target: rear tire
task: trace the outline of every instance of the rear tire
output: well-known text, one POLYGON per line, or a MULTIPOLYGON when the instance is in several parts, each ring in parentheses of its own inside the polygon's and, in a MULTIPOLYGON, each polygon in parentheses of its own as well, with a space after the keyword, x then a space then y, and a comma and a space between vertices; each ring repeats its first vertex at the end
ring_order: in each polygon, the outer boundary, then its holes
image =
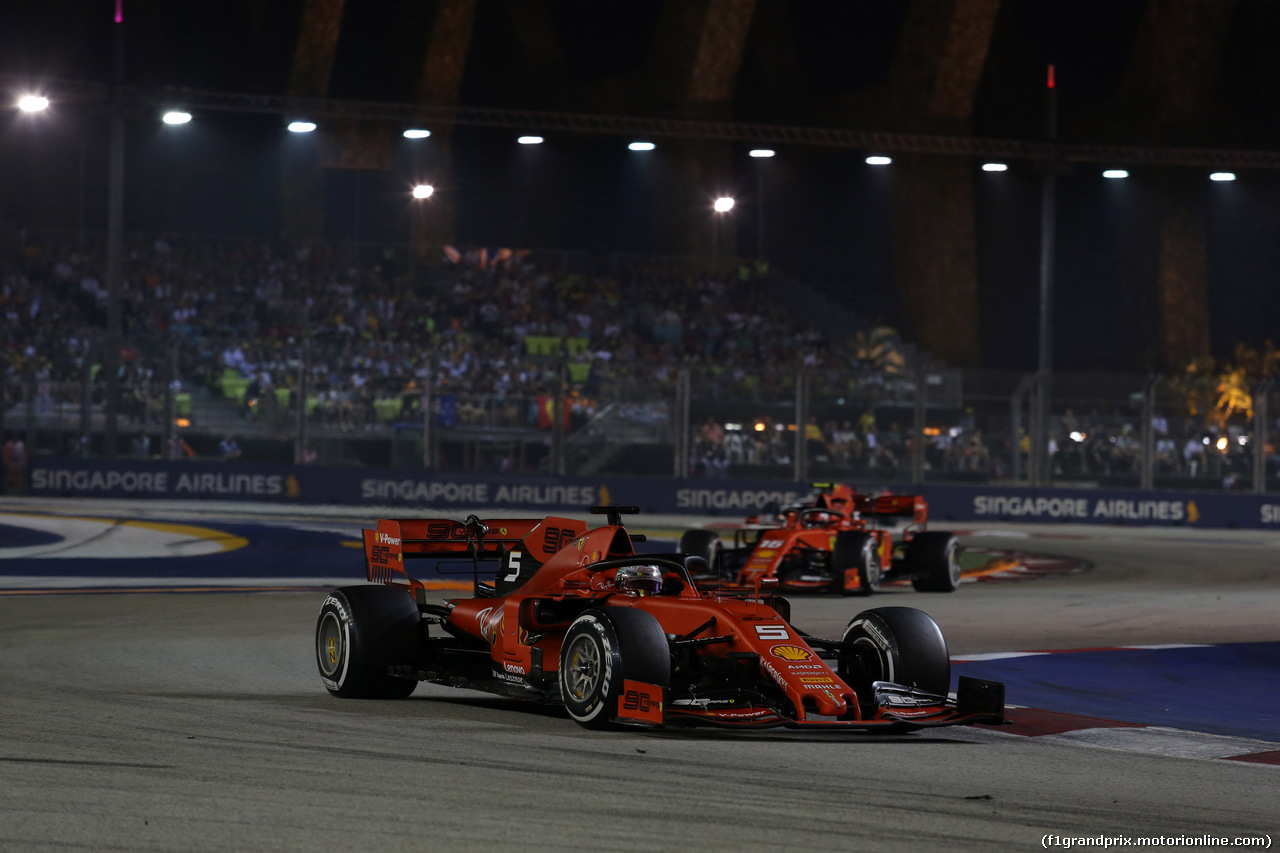
POLYGON ((388 586, 371 584, 334 589, 325 600, 318 616, 316 632, 317 663, 322 680, 331 694, 342 698, 401 699, 411 695, 418 681, 387 674, 391 666, 408 665, 416 669, 422 655, 423 627, 417 605, 406 591, 388 586))
POLYGON ((868 596, 879 590, 882 575, 878 552, 874 536, 866 533, 845 531, 838 534, 831 556, 831 563, 835 576, 835 584, 840 594, 848 596, 868 596), (846 570, 856 568, 859 584, 856 588, 848 586, 846 582, 846 570))
POLYGON ((874 703, 873 682, 886 681, 944 696, 948 694, 950 683, 950 661, 945 639, 935 621, 923 611, 906 607, 882 607, 860 612, 846 627, 842 640, 845 645, 839 654, 838 671, 842 679, 856 690, 863 713, 869 713, 874 703))
POLYGON ((584 611, 570 626, 562 644, 558 677, 562 700, 571 717, 587 729, 620 728, 614 721, 626 679, 661 686, 664 690, 670 685, 670 652, 666 636, 656 618, 647 612, 623 607, 608 607, 584 611))
POLYGON ((905 558, 908 572, 916 577, 911 581, 915 590, 927 592, 954 592, 958 588, 961 576, 958 538, 951 532, 918 532, 907 546, 905 558))

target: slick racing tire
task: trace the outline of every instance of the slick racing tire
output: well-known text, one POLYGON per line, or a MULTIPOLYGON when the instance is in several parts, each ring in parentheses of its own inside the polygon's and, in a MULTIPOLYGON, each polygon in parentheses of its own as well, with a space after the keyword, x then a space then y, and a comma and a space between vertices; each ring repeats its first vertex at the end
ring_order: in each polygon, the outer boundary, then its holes
POLYGON ((717 576, 722 570, 721 554, 723 547, 719 536, 715 531, 695 529, 686 531, 682 536, 679 545, 679 552, 686 555, 700 557, 706 560, 711 572, 717 576))
POLYGON ((831 556, 832 569, 835 576, 834 582, 837 589, 842 595, 868 596, 879 590, 882 575, 878 552, 874 536, 866 533, 847 531, 838 534, 831 556), (852 588, 846 585, 846 569, 856 568, 859 581, 858 587, 852 588))
POLYGON ((908 572, 913 575, 912 585, 917 591, 932 592, 955 592, 959 585, 961 576, 961 565, 959 559, 959 542, 954 534, 947 532, 923 532, 915 535, 907 546, 905 558, 908 572))
POLYGON ((670 653, 667 639, 657 619, 647 612, 623 607, 609 607, 584 611, 570 626, 562 643, 558 675, 562 700, 571 717, 587 729, 617 728, 613 718, 618 712, 618 700, 624 690, 624 681, 630 679, 667 688, 670 682, 670 653))
POLYGON ((845 630, 838 665, 839 675, 856 691, 864 713, 868 713, 874 704, 873 682, 885 681, 943 696, 947 695, 950 687, 950 660, 945 640, 939 627, 929 615, 918 609, 905 607, 882 607, 864 611, 855 616, 845 630))
POLYGON ((382 585, 371 584, 334 589, 324 601, 317 621, 316 636, 317 663, 322 680, 330 693, 341 698, 400 699, 409 696, 417 686, 417 680, 388 674, 390 667, 407 665, 415 669, 423 650, 424 630, 417 604, 404 590, 382 585))

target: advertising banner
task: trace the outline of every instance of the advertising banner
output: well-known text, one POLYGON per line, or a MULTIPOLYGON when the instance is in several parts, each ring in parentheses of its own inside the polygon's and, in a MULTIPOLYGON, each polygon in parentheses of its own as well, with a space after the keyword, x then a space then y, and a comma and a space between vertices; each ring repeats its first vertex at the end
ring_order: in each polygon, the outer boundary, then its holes
POLYGON ((239 463, 132 459, 122 460, 74 459, 33 460, 30 476, 30 494, 42 496, 244 500, 297 500, 302 492, 293 467, 239 463))
POLYGON ((1237 493, 1161 492, 1121 491, 1086 489, 1035 489, 1011 487, 927 485, 920 489, 930 504, 930 520, 1084 523, 1118 525, 1145 525, 1232 528, 1280 527, 1280 496, 1271 497, 1237 493))
MULTIPOLYGON (((638 505, 643 513, 703 515, 739 519, 773 506, 795 502, 811 492, 807 484, 774 480, 688 479, 629 477, 539 477, 436 471, 254 464, 243 462, 73 459, 33 460, 29 493, 40 496, 255 501, 447 509, 498 508, 536 512, 582 512, 596 504, 638 505)), ((1038 489, 996 486, 891 484, 885 487, 861 487, 868 492, 922 493, 929 502, 931 521, 975 523, 984 521, 1241 528, 1280 528, 1280 496, 1202 492, 1151 492, 1056 488, 1038 489)))

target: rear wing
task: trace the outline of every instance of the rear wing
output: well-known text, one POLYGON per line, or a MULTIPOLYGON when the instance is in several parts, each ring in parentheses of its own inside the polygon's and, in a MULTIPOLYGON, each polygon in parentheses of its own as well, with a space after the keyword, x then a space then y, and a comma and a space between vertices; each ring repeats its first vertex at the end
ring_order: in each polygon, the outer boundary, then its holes
POLYGON ((458 556, 476 560, 501 559, 514 547, 520 545, 545 559, 588 530, 585 522, 555 517, 540 519, 480 519, 473 515, 460 522, 448 519, 382 519, 375 530, 363 530, 367 575, 369 582, 385 583, 397 580, 396 575, 403 576, 403 582, 410 581, 403 562, 408 559, 458 556))
POLYGON ((858 495, 855 499, 855 507, 863 516, 894 517, 911 517, 912 523, 922 525, 927 522, 928 508, 926 499, 919 495, 882 495, 876 496, 858 495))

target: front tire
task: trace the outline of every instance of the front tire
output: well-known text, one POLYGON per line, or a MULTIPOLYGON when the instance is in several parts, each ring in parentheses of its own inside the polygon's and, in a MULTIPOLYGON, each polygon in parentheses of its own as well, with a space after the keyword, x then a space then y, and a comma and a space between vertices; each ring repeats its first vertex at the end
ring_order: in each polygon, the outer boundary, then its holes
POLYGON ((411 694, 417 685, 417 680, 387 674, 390 667, 398 665, 416 665, 422 655, 423 627, 417 605, 406 591, 388 586, 371 584, 334 589, 324 601, 317 621, 316 636, 317 665, 323 682, 332 695, 344 698, 401 699, 411 694))
POLYGON ((952 532, 924 532, 916 534, 908 545, 905 556, 908 572, 915 576, 911 583, 915 590, 928 592, 955 592, 959 585, 961 576, 958 539, 952 532))
POLYGON ((855 690, 865 713, 874 705, 874 681, 885 681, 943 696, 947 695, 950 687, 950 661, 945 639, 935 621, 923 611, 906 607, 881 607, 859 613, 847 626, 842 638, 844 645, 839 656, 838 673, 855 690))
POLYGON ((875 537, 866 533, 846 531, 838 534, 831 558, 836 587, 843 596, 868 596, 879 590, 882 574, 875 537), (855 587, 848 586, 847 572, 855 568, 859 584, 855 587))
POLYGON ((613 719, 617 712, 619 698, 623 693, 625 680, 633 680, 668 688, 670 681, 670 652, 666 637, 657 619, 647 612, 623 607, 585 610, 571 625, 562 643, 558 678, 562 700, 571 717, 587 729, 618 728, 613 719))

